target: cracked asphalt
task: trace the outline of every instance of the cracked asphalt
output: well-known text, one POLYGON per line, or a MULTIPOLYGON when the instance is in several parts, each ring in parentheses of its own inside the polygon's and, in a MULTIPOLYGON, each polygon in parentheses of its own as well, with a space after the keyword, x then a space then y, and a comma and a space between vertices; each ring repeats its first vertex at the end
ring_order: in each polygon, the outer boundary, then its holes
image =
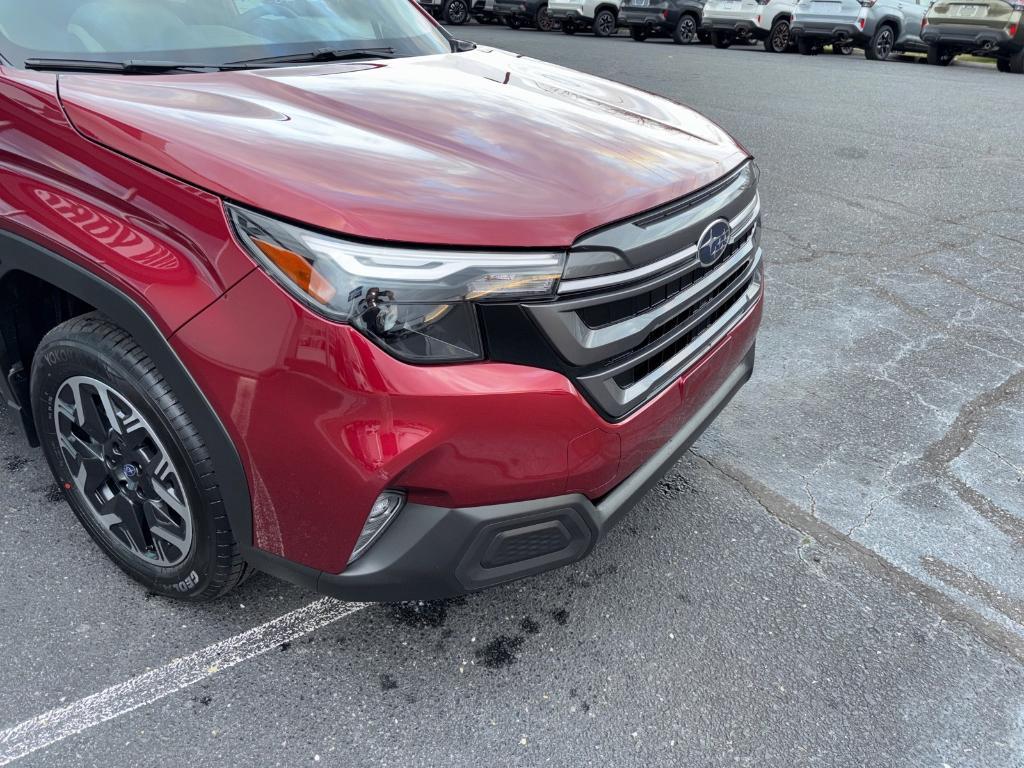
MULTIPOLYGON (((284 646, 28 755, 18 766, 395 765, 879 766, 1024 767, 1024 248, 1019 193, 1023 79, 974 64, 935 69, 912 61, 873 63, 862 58, 775 56, 753 49, 720 50, 472 26, 463 36, 615 79, 683 101, 714 118, 756 154, 762 173, 769 294, 755 378, 693 450, 587 561, 571 568, 450 603, 368 607, 284 646)), ((7 414, 0 416, 0 731, 206 647, 313 601, 315 596, 260 575, 217 604, 190 608, 149 596, 133 585, 93 547, 56 494, 41 456, 27 447, 7 414)))

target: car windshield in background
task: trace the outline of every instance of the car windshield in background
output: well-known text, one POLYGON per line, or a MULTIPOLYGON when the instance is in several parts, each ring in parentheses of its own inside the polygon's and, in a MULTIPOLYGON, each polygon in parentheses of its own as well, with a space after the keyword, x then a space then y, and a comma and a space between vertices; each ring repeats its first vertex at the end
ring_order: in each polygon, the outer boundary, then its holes
POLYGON ((217 66, 231 62, 295 57, 298 62, 329 60, 330 56, 303 55, 327 51, 389 51, 388 57, 425 55, 452 52, 450 40, 408 0, 45 0, 45 13, 38 3, 21 0, 0 0, 0 53, 10 63, 22 67, 28 59, 68 59, 87 62, 168 61, 217 66))

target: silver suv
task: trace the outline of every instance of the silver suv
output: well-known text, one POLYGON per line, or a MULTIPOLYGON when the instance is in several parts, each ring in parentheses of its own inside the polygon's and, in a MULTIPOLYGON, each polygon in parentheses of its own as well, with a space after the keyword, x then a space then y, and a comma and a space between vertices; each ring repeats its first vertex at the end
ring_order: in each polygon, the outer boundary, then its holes
POLYGON ((795 37, 800 54, 812 55, 820 52, 824 45, 833 43, 850 44, 864 49, 866 58, 873 60, 885 60, 895 52, 927 52, 927 45, 919 38, 922 22, 932 0, 798 0, 791 24, 791 34, 795 37))
POLYGON ((551 18, 561 25, 562 32, 568 36, 580 31, 593 31, 594 35, 600 37, 608 37, 616 34, 618 26, 621 0, 549 0, 548 11, 551 18))

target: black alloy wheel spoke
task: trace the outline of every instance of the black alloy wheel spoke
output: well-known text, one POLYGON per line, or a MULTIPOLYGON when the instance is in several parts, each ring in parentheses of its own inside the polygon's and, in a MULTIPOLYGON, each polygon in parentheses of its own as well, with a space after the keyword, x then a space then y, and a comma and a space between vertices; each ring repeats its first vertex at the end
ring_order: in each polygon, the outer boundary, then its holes
POLYGON ((105 527, 121 540, 136 554, 141 554, 150 549, 151 543, 148 534, 149 529, 140 503, 134 502, 124 494, 116 493, 99 507, 100 518, 105 527))
POLYGON ((193 518, 182 484, 182 477, 156 432, 128 399, 103 382, 87 377, 73 377, 62 384, 58 391, 54 413, 54 420, 63 459, 80 498, 108 540, 150 564, 168 567, 175 566, 187 558, 192 548, 193 518))

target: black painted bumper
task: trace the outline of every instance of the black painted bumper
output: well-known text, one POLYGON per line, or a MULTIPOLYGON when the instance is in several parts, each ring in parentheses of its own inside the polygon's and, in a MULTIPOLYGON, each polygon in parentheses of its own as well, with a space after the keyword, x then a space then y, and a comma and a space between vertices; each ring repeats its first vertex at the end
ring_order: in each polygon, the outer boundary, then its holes
POLYGON ((554 569, 585 558, 605 535, 686 452, 753 373, 754 348, 699 411, 661 449, 627 479, 596 503, 579 494, 493 506, 451 509, 409 504, 370 550, 340 575, 321 573, 262 553, 252 565, 331 596, 358 601, 389 601, 437 599, 464 594, 554 569))

